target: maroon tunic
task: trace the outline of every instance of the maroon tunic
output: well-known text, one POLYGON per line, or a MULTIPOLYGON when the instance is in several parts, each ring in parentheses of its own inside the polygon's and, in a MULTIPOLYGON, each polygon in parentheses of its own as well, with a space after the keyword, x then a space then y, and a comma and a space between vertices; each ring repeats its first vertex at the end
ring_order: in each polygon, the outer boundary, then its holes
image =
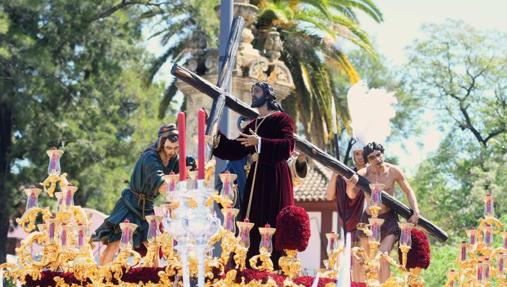
POLYGON ((349 198, 346 192, 347 185, 345 181, 339 175, 336 180, 336 201, 337 205, 338 217, 340 222, 340 226, 343 226, 344 230, 353 234, 354 242, 356 238, 356 229, 357 225, 361 220, 363 211, 364 201, 364 195, 363 191, 359 191, 354 199, 349 198))
MULTIPOLYGON (((286 206, 294 204, 293 185, 287 161, 294 149, 294 121, 284 112, 275 112, 264 120, 256 132, 261 138, 261 151, 259 155, 257 174, 252 199, 249 218, 255 225, 250 234, 251 244, 248 253, 248 258, 258 254, 259 250, 260 238, 258 227, 263 227, 267 223, 276 228, 276 217, 280 210, 286 206)), ((214 149, 213 154, 219 158, 229 160, 237 160, 255 152, 255 147, 245 147, 238 141, 228 139, 221 133, 220 144, 214 149)), ((250 168, 245 188, 244 201, 242 205, 243 214, 246 214, 253 178, 256 163, 253 163, 250 168)), ((243 132, 250 135, 249 129, 256 130, 256 124, 260 124, 261 118, 256 121, 253 121, 246 126, 243 132)), ((281 251, 274 250, 272 256, 273 263, 277 266, 281 251)))

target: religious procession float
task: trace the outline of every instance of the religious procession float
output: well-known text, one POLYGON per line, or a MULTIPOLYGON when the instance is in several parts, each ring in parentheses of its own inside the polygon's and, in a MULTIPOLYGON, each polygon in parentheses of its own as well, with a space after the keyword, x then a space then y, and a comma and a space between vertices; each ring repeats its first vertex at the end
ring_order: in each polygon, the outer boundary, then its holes
MULTIPOLYGON (((162 176, 167 186, 162 205, 163 215, 147 215, 148 229, 146 253, 140 254, 133 246, 133 235, 138 226, 127 220, 120 224, 121 231, 120 250, 112 262, 100 266, 92 254, 93 244, 87 216, 81 207, 74 204, 73 196, 78 191, 60 167, 60 159, 65 151, 54 148, 47 151, 49 157, 48 176, 41 184, 41 188, 31 187, 23 189, 27 196, 26 211, 16 222, 29 234, 16 250, 17 262, 0 265, 5 277, 21 286, 270 286, 415 286, 425 286, 419 273, 429 266, 429 245, 425 234, 410 223, 400 223, 401 234, 398 249, 398 258, 391 258, 389 254, 380 251, 380 229, 384 221, 378 217, 382 202, 382 184, 371 184, 371 201, 369 207, 372 217, 369 222, 358 227, 368 238, 369 252, 351 245, 350 235, 327 233, 327 258, 322 269, 313 276, 302 276, 302 266, 296 254, 306 249, 310 235, 309 217, 304 209, 294 206, 286 207, 277 215, 277 229, 267 225, 259 227, 248 221, 236 221, 238 209, 233 208, 237 196, 234 182, 236 175, 228 172, 220 174, 222 188, 218 192, 214 188, 214 163, 206 160, 205 114, 201 109, 198 114, 198 150, 197 171, 188 172, 184 161, 180 161, 180 172, 162 176), (351 257, 360 262, 366 272, 366 283, 350 282, 351 257), (247 254, 250 244, 250 232, 256 228, 261 235, 259 254, 248 259, 247 254), (378 278, 378 271, 382 259, 398 270, 382 285, 378 278), (42 195, 57 201, 53 208, 39 206, 38 199, 42 195), (285 251, 277 263, 271 260, 273 248, 285 251), (221 208, 223 221, 217 216, 214 207, 217 203, 221 208)), ((485 200, 485 215, 477 229, 468 230, 469 242, 462 242, 456 268, 449 271, 446 286, 506 286, 504 262, 507 257, 507 233, 493 212, 493 197, 489 194, 485 200), (495 248, 492 240, 494 235, 503 236, 503 246, 495 248)), ((178 118, 180 158, 185 158, 185 114, 179 113, 178 118)))

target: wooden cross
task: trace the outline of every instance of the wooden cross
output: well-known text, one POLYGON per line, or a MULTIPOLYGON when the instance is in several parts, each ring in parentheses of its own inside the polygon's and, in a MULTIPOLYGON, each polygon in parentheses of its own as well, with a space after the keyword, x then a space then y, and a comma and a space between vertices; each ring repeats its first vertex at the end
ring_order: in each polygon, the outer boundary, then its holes
MULTIPOLYGON (((255 118, 259 114, 247 104, 216 86, 189 70, 179 65, 175 64, 172 68, 171 72, 175 77, 214 99, 223 99, 225 106, 238 113, 249 118, 255 118)), ((308 141, 294 134, 295 141, 297 149, 320 163, 341 175, 349 178, 357 173, 347 166, 308 141)), ((403 217, 408 219, 414 213, 411 209, 387 193, 382 191, 382 203, 389 207, 398 214, 403 217)), ((425 218, 421 216, 418 221, 418 225, 441 241, 446 241, 448 237, 447 233, 438 227, 425 218)), ((370 182, 364 177, 359 175, 358 187, 366 193, 371 194, 369 186, 370 182)), ((215 105, 219 101, 214 101, 215 105)))
MULTIPOLYGON (((224 57, 225 57, 220 68, 217 82, 217 86, 221 89, 228 86, 232 76, 232 72, 235 66, 236 56, 241 38, 241 34, 245 23, 243 17, 235 17, 231 26, 231 30, 229 36, 229 40, 227 44, 227 51, 224 57)), ((206 135, 212 138, 218 130, 218 122, 221 117, 225 103, 225 95, 221 93, 218 97, 214 97, 209 117, 207 121, 206 135)), ((210 160, 212 156, 212 152, 210 152, 210 160)), ((213 149, 212 145, 210 149, 213 149)))

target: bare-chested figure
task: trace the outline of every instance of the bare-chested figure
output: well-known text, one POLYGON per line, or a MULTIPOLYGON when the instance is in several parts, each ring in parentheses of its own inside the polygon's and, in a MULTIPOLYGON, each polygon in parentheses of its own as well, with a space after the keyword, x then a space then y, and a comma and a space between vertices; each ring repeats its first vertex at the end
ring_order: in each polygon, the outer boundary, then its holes
MULTIPOLYGON (((384 161, 384 149, 382 145, 374 142, 367 144, 363 149, 363 155, 365 160, 368 164, 368 166, 358 171, 358 174, 364 176, 372 183, 379 183, 384 184, 384 191, 393 196, 394 196, 395 184, 397 182, 401 189, 407 196, 410 206, 414 212, 408 221, 416 225, 419 218, 419 209, 414 191, 413 191, 400 168, 397 166, 384 161)), ((378 217, 385 220, 381 227, 381 238, 380 251, 389 253, 400 235, 400 230, 398 226, 398 215, 387 206, 383 205, 378 217)), ((380 262, 379 279, 381 283, 385 282, 390 276, 389 264, 383 260, 380 262)), ((359 192, 356 184, 359 176, 355 175, 347 181, 347 194, 359 192)), ((360 235, 360 244, 367 252, 369 251, 367 238, 360 235)), ((368 210, 367 205, 361 221, 368 224, 368 218, 371 217, 368 210)), ((366 195, 365 201, 368 205, 370 202, 370 195, 366 195)))

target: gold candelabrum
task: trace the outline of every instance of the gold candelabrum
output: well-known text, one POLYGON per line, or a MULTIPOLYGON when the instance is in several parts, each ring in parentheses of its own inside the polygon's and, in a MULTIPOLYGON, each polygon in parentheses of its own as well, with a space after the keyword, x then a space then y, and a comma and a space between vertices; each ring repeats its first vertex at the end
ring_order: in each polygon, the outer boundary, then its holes
POLYGON ((366 285, 370 287, 375 287, 379 286, 386 287, 395 287, 408 286, 415 287, 424 286, 419 275, 421 270, 417 268, 406 270, 407 255, 411 247, 411 231, 414 225, 410 223, 398 223, 401 231, 399 244, 399 248, 402 254, 402 260, 401 264, 387 253, 380 250, 381 240, 381 227, 385 220, 378 217, 382 207, 381 195, 384 185, 379 183, 370 184, 371 194, 370 200, 368 208, 371 217, 368 224, 360 223, 357 228, 361 231, 368 240, 368 249, 361 247, 353 247, 352 252, 354 258, 360 261, 366 275, 366 285), (384 283, 379 282, 379 268, 382 261, 400 270, 401 275, 392 274, 384 283))
POLYGON ((507 262, 507 232, 504 228, 503 224, 495 217, 494 208, 494 197, 489 193, 487 193, 484 200, 484 217, 480 219, 477 229, 470 229, 466 231, 467 239, 459 244, 459 253, 456 260, 456 267, 447 271, 447 278, 446 287, 472 287, 507 286, 506 273, 504 264, 507 262), (494 238, 501 238, 501 244, 495 243, 494 238))
MULTIPOLYGON (((29 187, 22 190, 27 196, 26 212, 17 222, 29 234, 16 250, 17 264, 0 264, 7 278, 25 285, 29 276, 33 280, 40 280, 44 271, 72 272, 76 280, 80 281, 82 286, 175 286, 174 280, 178 280, 177 286, 190 287, 190 278, 197 278, 197 286, 278 286, 273 278, 266 278, 247 282, 242 273, 246 268, 247 253, 250 246, 250 232, 255 225, 247 220, 235 222, 239 211, 234 208, 237 196, 236 175, 226 172, 219 175, 223 185, 219 193, 208 187, 213 185, 214 164, 206 164, 205 179, 197 179, 195 173, 190 172, 187 180, 180 180, 178 174, 170 174, 163 177, 167 187, 164 194, 163 215, 147 215, 148 230, 147 235, 147 254, 143 258, 133 249, 133 238, 138 226, 126 220, 120 224, 121 231, 120 250, 111 263, 101 266, 97 264, 92 253, 93 246, 90 242, 89 222, 87 216, 81 207, 74 205, 73 195, 79 190, 71 184, 60 168, 60 160, 63 150, 52 149, 47 152, 49 157, 48 176, 41 184, 43 188, 29 187), (121 280, 132 267, 152 267, 165 266, 158 274, 159 283, 147 282, 128 283, 121 280), (53 208, 39 208, 38 199, 44 192, 57 203, 53 208), (222 222, 218 219, 213 208, 214 202, 221 205, 222 222), (211 252, 214 244, 220 244, 222 251, 220 255, 214 257, 211 252)), ((260 271, 275 272, 271 256, 273 250, 272 239, 275 229, 267 225, 258 228, 261 238, 259 254, 248 260, 251 268, 260 271)), ((296 250, 285 250, 286 254, 279 261, 282 273, 287 276, 283 286, 299 286, 291 281, 300 274, 301 267, 296 250)), ((338 260, 343 248, 338 242, 338 236, 327 237, 333 242, 328 249, 330 274, 335 275, 339 265, 338 260)), ((54 286, 68 287, 75 286, 65 282, 64 277, 54 276, 54 286)))

